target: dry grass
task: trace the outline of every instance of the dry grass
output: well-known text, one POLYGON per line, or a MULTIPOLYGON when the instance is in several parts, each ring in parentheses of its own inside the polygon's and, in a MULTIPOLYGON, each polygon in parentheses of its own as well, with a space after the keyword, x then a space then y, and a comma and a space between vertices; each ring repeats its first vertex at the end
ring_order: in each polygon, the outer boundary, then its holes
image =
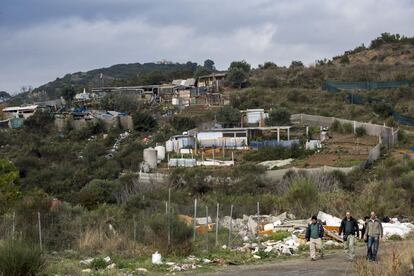
POLYGON ((355 264, 357 275, 362 276, 375 276, 379 275, 396 276, 414 275, 414 248, 412 242, 406 242, 406 244, 399 243, 390 248, 388 254, 382 256, 379 263, 369 262, 364 259, 357 260, 355 264))
POLYGON ((81 252, 89 254, 104 254, 115 253, 126 257, 141 256, 150 255, 148 254, 154 250, 145 246, 134 241, 125 235, 116 233, 107 233, 98 228, 87 228, 82 234, 80 238, 77 241, 78 247, 81 252))

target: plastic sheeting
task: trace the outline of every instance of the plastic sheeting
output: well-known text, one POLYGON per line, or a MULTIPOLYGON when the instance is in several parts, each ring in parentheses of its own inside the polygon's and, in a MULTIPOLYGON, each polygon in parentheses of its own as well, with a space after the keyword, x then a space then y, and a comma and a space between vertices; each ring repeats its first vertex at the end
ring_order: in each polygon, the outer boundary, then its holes
POLYGON ((294 139, 296 140, 281 140, 279 141, 275 140, 255 141, 250 141, 250 146, 255 149, 266 147, 282 147, 289 148, 296 144, 299 144, 300 142, 301 141, 294 139))
POLYGON ((342 220, 339 218, 323 212, 321 211, 319 211, 317 217, 320 220, 328 226, 330 226, 339 227, 341 223, 342 220))
POLYGON ((393 222, 395 223, 382 223, 383 229, 383 234, 385 238, 388 238, 394 235, 404 238, 412 231, 414 231, 414 225, 411 223, 401 223, 398 221, 393 222))
POLYGON ((189 159, 183 158, 181 159, 170 159, 168 163, 169 166, 172 167, 193 167, 197 165, 196 159, 189 159))

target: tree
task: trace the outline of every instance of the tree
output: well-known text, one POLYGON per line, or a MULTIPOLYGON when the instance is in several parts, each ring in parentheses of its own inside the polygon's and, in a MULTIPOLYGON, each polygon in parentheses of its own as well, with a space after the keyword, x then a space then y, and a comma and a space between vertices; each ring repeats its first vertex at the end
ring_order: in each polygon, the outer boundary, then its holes
POLYGON ((303 65, 302 61, 297 61, 293 60, 291 63, 290 68, 300 68, 304 67, 304 63, 303 65))
POLYGON ((64 99, 64 100, 68 101, 72 101, 72 100, 76 94, 76 92, 73 86, 66 85, 63 89, 61 95, 64 99))
POLYGON ((343 64, 349 64, 350 62, 348 55, 343 55, 340 60, 340 63, 343 64))
POLYGON ((53 117, 51 113, 46 111, 36 111, 35 113, 24 121, 24 126, 33 131, 49 131, 52 126, 53 121, 54 121, 53 117))
POLYGON ((216 70, 215 68, 215 64, 213 60, 209 59, 208 59, 204 61, 204 65, 203 67, 207 70, 212 72, 216 70))
POLYGON ((156 85, 160 84, 165 81, 167 81, 166 74, 158 70, 154 71, 152 71, 148 73, 144 74, 139 77, 141 80, 142 85, 156 85))
POLYGON ((193 75, 194 78, 196 79, 200 77, 200 76, 207 75, 213 72, 209 70, 204 67, 200 66, 197 66, 197 67, 193 75))
POLYGON ((180 116, 174 116, 171 122, 172 126, 177 130, 179 131, 183 131, 192 129, 196 127, 196 123, 195 122, 192 118, 188 117, 180 116))
POLYGON ((120 185, 117 181, 94 179, 88 183, 85 187, 83 187, 79 193, 79 200, 81 204, 88 208, 92 208, 97 206, 98 204, 107 203, 116 203, 116 194, 120 185))
POLYGON ((149 113, 144 111, 140 111, 142 112, 137 112, 132 115, 133 122, 135 130, 143 132, 148 132, 156 128, 157 124, 157 122, 155 118, 149 113))
POLYGON ((13 164, 6 160, 0 159, 0 214, 6 208, 14 201, 19 198, 21 194, 19 190, 16 186, 17 182, 19 178, 19 173, 17 169, 13 164))
POLYGON ((269 115, 269 117, 266 121, 266 123, 273 126, 289 124, 290 122, 290 114, 286 109, 282 108, 279 108, 272 110, 269 115))
POLYGON ((241 60, 243 61, 233 61, 230 65, 228 72, 227 78, 231 83, 233 86, 241 88, 244 83, 246 83, 248 78, 251 67, 245 60, 241 60))
POLYGON ((224 126, 229 127, 236 125, 239 123, 241 118, 239 110, 230 106, 225 106, 221 108, 220 109, 217 113, 217 120, 224 125, 224 126))
POLYGON ((98 158, 102 156, 106 153, 106 149, 102 143, 94 142, 92 142, 87 144, 82 154, 84 159, 89 163, 87 164, 89 164, 98 160, 98 158))

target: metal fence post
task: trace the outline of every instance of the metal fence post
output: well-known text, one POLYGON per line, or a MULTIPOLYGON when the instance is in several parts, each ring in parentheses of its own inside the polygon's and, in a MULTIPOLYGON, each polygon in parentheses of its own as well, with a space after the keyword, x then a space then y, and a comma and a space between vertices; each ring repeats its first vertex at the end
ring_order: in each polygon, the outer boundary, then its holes
POLYGON ((41 223, 41 219, 40 212, 38 212, 38 228, 39 240, 40 250, 42 250, 42 236, 41 223))
POLYGON ((215 231, 216 229, 215 234, 215 245, 218 246, 218 239, 219 223, 219 203, 217 203, 216 214, 216 227, 215 231))
POLYGON ((169 188, 168 197, 168 209, 167 207, 168 214, 168 218, 167 216, 168 220, 168 246, 170 246, 171 242, 171 188, 169 188))
POLYGON ((206 250, 208 253, 209 249, 209 240, 208 236, 209 232, 208 234, 209 230, 208 232, 209 228, 208 219, 208 206, 206 206, 206 250))
POLYGON ((12 229, 12 240, 14 240, 15 232, 15 210, 13 213, 12 229))
POLYGON ((194 202, 194 209, 193 224, 193 241, 197 240, 196 239, 196 225, 197 209, 197 199, 195 199, 194 202))
POLYGON ((231 205, 230 214, 230 223, 229 228, 228 243, 228 247, 230 250, 231 245, 232 227, 232 219, 233 209, 233 205, 231 205))
POLYGON ((137 225, 135 215, 133 217, 133 236, 135 244, 137 240, 137 234, 136 236, 137 232, 136 234, 137 229, 137 225))

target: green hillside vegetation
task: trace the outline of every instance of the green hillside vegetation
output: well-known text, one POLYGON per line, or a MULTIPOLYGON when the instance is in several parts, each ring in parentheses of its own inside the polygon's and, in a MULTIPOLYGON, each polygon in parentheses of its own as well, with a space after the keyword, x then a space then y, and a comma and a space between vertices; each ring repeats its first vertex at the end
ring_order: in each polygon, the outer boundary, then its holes
MULTIPOLYGON (((293 61, 289 68, 268 62, 254 69, 245 61, 235 61, 230 65, 224 93, 230 100, 230 105, 221 107, 193 106, 171 116, 166 116, 169 106, 162 104, 153 106, 137 105, 119 98, 101 104, 97 108, 113 108, 130 111, 135 126, 128 137, 120 143, 118 150, 111 152, 115 141, 124 130, 113 128, 107 131, 97 122, 77 131, 67 126, 61 134, 55 129, 52 114, 39 112, 26 120, 22 129, 8 129, 0 132, 0 223, 10 228, 12 218, 16 217, 16 231, 29 242, 38 243, 37 228, 38 211, 42 214, 43 239, 45 251, 57 251, 75 263, 58 269, 49 265, 47 274, 79 275, 79 258, 111 255, 118 268, 129 268, 133 265, 124 259, 147 260, 157 249, 165 256, 176 258, 192 254, 209 257, 201 244, 206 238, 200 236, 193 242, 191 228, 176 218, 180 214, 192 215, 194 199, 198 199, 200 216, 205 215, 205 207, 209 207, 212 217, 217 203, 221 206, 222 214, 229 215, 230 206, 234 205, 233 217, 255 214, 260 201, 260 214, 291 212, 299 218, 307 218, 320 210, 342 217, 344 210, 351 210, 358 219, 375 209, 379 216, 398 216, 414 218, 414 163, 410 149, 414 141, 411 132, 399 132, 399 149, 393 152, 383 150, 380 160, 366 170, 356 169, 348 175, 336 171, 311 177, 303 172, 289 172, 280 180, 264 179, 265 169, 256 165, 259 161, 292 157, 302 160, 313 153, 296 146, 291 149, 273 148, 236 154, 236 167, 214 168, 203 167, 167 169, 166 165, 159 171, 170 174, 165 184, 139 182, 138 177, 144 149, 166 141, 170 137, 215 119, 225 126, 238 126, 240 109, 263 108, 271 113, 267 123, 288 125, 291 114, 300 112, 382 123, 398 127, 383 104, 374 106, 348 104, 344 93, 334 94, 321 90, 325 80, 350 81, 367 81, 414 80, 412 66, 402 61, 399 65, 364 63, 354 63, 353 55, 372 50, 380 50, 391 46, 412 47, 411 40, 395 36, 391 41, 373 43, 372 48, 348 54, 341 64, 322 59, 316 66, 305 67, 301 61, 293 61), (171 208, 167 215, 165 205, 169 195, 171 189, 171 208), (168 237, 166 229, 170 229, 170 246, 166 242, 168 237), (61 203, 57 208, 51 204, 57 200, 61 203)), ((186 78, 214 71, 214 62, 207 60, 203 66, 190 62, 186 64, 127 64, 68 75, 35 89, 32 93, 19 95, 16 99, 28 101, 34 97, 59 98, 64 88, 73 86, 75 92, 87 87, 99 85, 101 72, 104 76, 105 85, 128 85, 153 84, 169 81, 175 78, 186 78)), ((414 116, 414 87, 406 87, 397 89, 362 91, 356 93, 383 98, 394 105, 399 112, 414 116)), ((236 253, 215 248, 214 254, 232 254, 243 263, 236 253)), ((223 230, 220 234, 220 245, 225 243, 229 233, 223 230)), ((94 268, 103 266, 101 258, 96 260, 94 268)), ((33 259, 43 268, 43 260, 33 259)), ((364 132, 359 129, 357 135, 364 136, 364 132)), ((209 242, 215 243, 211 235, 209 242)))

